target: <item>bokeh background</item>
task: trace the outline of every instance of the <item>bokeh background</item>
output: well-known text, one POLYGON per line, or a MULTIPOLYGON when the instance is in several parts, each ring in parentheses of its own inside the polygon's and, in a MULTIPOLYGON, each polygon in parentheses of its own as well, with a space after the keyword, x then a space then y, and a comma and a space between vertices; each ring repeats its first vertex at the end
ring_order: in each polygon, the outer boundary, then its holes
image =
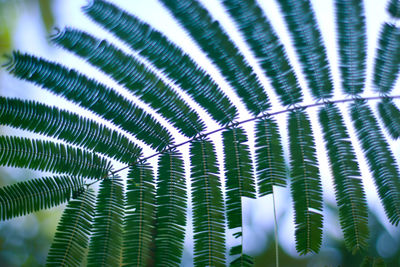
MULTIPOLYGON (((400 266, 400 229, 389 225, 379 203, 368 171, 364 170, 367 197, 371 211, 369 216, 371 235, 369 252, 353 255, 345 249, 341 231, 339 227, 338 218, 330 174, 326 173, 322 175, 324 188, 324 236, 322 250, 318 255, 298 256, 295 251, 292 207, 290 201, 290 192, 288 188, 276 190, 279 250, 280 266, 359 266, 366 256, 383 259, 388 266, 400 266)), ((49 44, 47 36, 53 32, 55 27, 72 26, 90 31, 97 36, 104 37, 114 40, 112 36, 93 23, 82 14, 79 8, 87 3, 82 0, 0 0, 0 55, 7 54, 16 49, 57 61, 63 64, 81 69, 107 83, 109 82, 105 77, 74 56, 49 44)), ((0 223, 0 266, 43 266, 46 258, 63 206, 58 207, 0 223)), ((245 250, 256 258, 256 266, 275 266, 274 228, 272 198, 268 196, 255 200, 244 200, 245 250)), ((194 53, 194 57, 210 69, 211 74, 214 68, 178 25, 156 0, 115 0, 115 2, 165 33, 177 43, 181 44, 187 52, 194 53)), ((1 69, 0 74, 0 95, 5 96, 35 99, 48 104, 56 104, 64 108, 70 108, 68 103, 51 95, 28 83, 17 80, 1 69)), ((338 78, 334 29, 333 0, 319 1, 313 1, 325 41, 328 46, 328 54, 334 75, 338 78)), ((369 65, 371 65, 377 41, 380 25, 384 21, 388 19, 385 13, 386 0, 365 0, 368 32, 369 65)), ((11 168, 1 167, 0 172, 0 186, 43 176, 43 173, 11 168)), ((284 41, 289 42, 277 7, 273 0, 259 0, 260 4, 264 7, 284 41)), ((213 15, 220 17, 222 22, 242 47, 243 43, 235 30, 230 26, 217 1, 204 0, 203 3, 212 10, 213 15)), ((192 266, 192 243, 190 233, 186 240, 183 266, 192 266)), ((28 133, 0 126, 0 134, 16 134, 28 137, 28 133)), ((322 155, 320 165, 326 169, 326 157, 322 155)), ((398 152, 399 144, 391 142, 393 149, 398 152)), ((228 243, 234 243, 234 239, 228 236, 228 243)), ((84 110, 74 107, 83 114, 84 110)), ((243 111, 243 118, 249 115, 243 111)), ((395 153, 398 161, 400 153, 395 153)), ((282 117, 283 124, 286 119, 282 117)))

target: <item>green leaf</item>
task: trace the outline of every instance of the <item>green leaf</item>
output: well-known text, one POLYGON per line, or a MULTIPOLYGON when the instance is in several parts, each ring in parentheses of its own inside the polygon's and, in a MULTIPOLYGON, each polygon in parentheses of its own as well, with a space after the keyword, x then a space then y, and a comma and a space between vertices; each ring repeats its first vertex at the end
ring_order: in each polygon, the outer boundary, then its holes
POLYGON ((279 97, 282 105, 293 105, 302 101, 302 97, 301 90, 293 69, 288 60, 283 46, 269 21, 255 0, 249 0, 245 1, 237 0, 223 0, 226 9, 236 22, 236 24, 243 34, 247 42, 265 73, 279 97))
POLYGON ((375 91, 377 92, 386 94, 391 92, 395 85, 397 77, 398 79, 400 68, 400 28, 385 22, 380 33, 380 34, 378 47, 374 65, 373 83, 375 91))
POLYGON ((366 157, 378 191, 378 194, 383 204, 387 216, 392 224, 398 225, 400 221, 400 180, 398 168, 389 146, 387 143, 369 106, 362 101, 357 101, 350 105, 351 115, 356 131, 358 137, 360 141, 366 157))
POLYGON ((71 70, 59 64, 54 63, 26 54, 22 54, 18 52, 14 52, 12 61, 6 66, 12 74, 19 78, 33 82, 39 85, 58 95, 63 96, 69 100, 90 110, 102 117, 113 122, 115 125, 120 126, 126 131, 135 135, 139 139, 143 141, 154 149, 161 150, 170 144, 172 138, 168 130, 142 109, 138 107, 111 89, 99 83, 95 80, 89 78, 72 69, 71 70))
POLYGON ((34 169, 33 170, 48 171, 56 173, 62 173, 91 178, 100 179, 105 177, 111 169, 111 163, 107 160, 93 153, 69 146, 48 141, 36 140, 11 136, 0 136, 0 165, 5 166, 34 169))
POLYGON ((208 12, 199 2, 192 0, 161 0, 165 6, 191 35, 192 38, 197 42, 200 47, 219 68, 222 74, 226 79, 245 104, 248 109, 254 116, 266 110, 270 107, 269 99, 265 93, 263 88, 254 72, 238 49, 226 33, 219 24, 219 22, 213 19, 208 12))
POLYGON ((378 105, 378 110, 383 122, 385 126, 392 138, 397 139, 400 137, 400 111, 396 105, 395 105, 391 99, 383 99, 378 105))
POLYGON ((133 57, 125 53, 105 40, 98 39, 82 31, 66 28, 65 30, 53 36, 51 40, 55 43, 85 59, 93 65, 99 68, 105 73, 111 76, 114 80, 144 101, 163 116, 182 133, 188 137, 192 137, 205 129, 204 123, 199 117, 197 113, 187 104, 183 100, 174 90, 143 64, 133 57))
POLYGON ((400 1, 398 0, 391 0, 388 2, 387 11, 393 18, 395 18, 400 19, 400 1))
POLYGON ((121 264, 122 260, 122 241, 125 236, 123 232, 124 204, 124 193, 120 178, 116 176, 103 180, 100 185, 100 189, 97 196, 95 216, 92 231, 87 259, 87 266, 117 266, 121 264))
POLYGON ((283 150, 278 127, 273 118, 269 118, 267 119, 261 119, 256 122, 256 139, 255 143, 256 151, 256 167, 259 192, 260 196, 264 196, 272 193, 273 186, 279 186, 286 187, 287 171, 286 164, 283 155, 283 150))
POLYGON ((292 40, 298 56, 302 69, 307 81, 308 86, 311 90, 313 97, 318 100, 321 99, 331 98, 333 87, 331 79, 331 75, 324 44, 311 4, 309 0, 297 1, 299 0, 278 0, 287 25, 288 29, 292 36, 292 40))
POLYGON ((94 214, 94 206, 95 198, 93 189, 88 189, 75 199, 70 200, 64 211, 57 228, 57 230, 47 258, 46 266, 81 266, 87 250, 89 238, 91 231, 94 214))
POLYGON ((335 0, 336 21, 337 25, 341 75, 342 81, 342 88, 346 94, 353 95, 353 96, 363 92, 365 81, 367 44, 366 46, 366 27, 363 1, 345 0, 335 0))
POLYGON ((252 162, 247 141, 247 137, 243 129, 239 127, 236 127, 227 129, 223 132, 224 160, 226 183, 226 209, 228 225, 229 230, 238 227, 242 227, 242 197, 256 198, 255 197, 254 174, 253 173, 252 162))
POLYGON ((236 258, 231 262, 229 266, 232 267, 250 267, 254 266, 254 261, 253 257, 243 253, 242 245, 239 245, 232 247, 230 251, 230 255, 232 256, 236 255, 240 255, 240 256, 236 258))
POLYGON ((126 163, 135 162, 141 153, 142 149, 123 135, 95 121, 82 117, 75 113, 48 106, 34 101, 23 100, 0 97, 0 124, 31 131, 37 133, 44 134, 50 137, 54 137, 72 144, 81 146, 95 151, 122 161, 126 163))
POLYGON ((133 49, 152 63, 197 101, 202 107, 206 109, 213 118, 223 126, 233 121, 237 116, 237 111, 235 107, 219 87, 205 71, 197 65, 194 60, 181 49, 160 32, 154 29, 148 24, 139 20, 139 19, 114 5, 105 1, 97 0, 84 7, 83 10, 88 16, 122 40, 133 49))
POLYGON ((191 141, 190 150, 191 169, 192 191, 193 215, 194 249, 194 266, 225 266, 225 224, 224 207, 218 166, 214 146, 209 140, 205 139, 191 141))
POLYGON ((7 220, 11 218, 28 214, 37 211, 50 208, 61 204, 69 200, 73 194, 83 190, 83 180, 78 178, 67 176, 55 176, 53 177, 44 177, 44 178, 25 181, 3 187, 0 188, 0 220, 7 220))
POLYGON ((127 266, 148 266, 153 261, 152 256, 152 248, 154 241, 155 211, 155 198, 154 177, 152 169, 150 165, 146 163, 138 163, 131 167, 128 174, 127 187, 127 203, 126 207, 128 212, 125 218, 124 246, 123 257, 123 263, 127 266))
POLYGON ((319 113, 319 120, 322 126, 326 147, 329 157, 334 180, 336 198, 339 209, 339 216, 341 227, 344 233, 345 246, 354 253, 360 250, 367 249, 368 245, 369 232, 368 225, 368 212, 366 199, 362 184, 361 175, 353 148, 342 117, 338 108, 331 103, 322 108, 319 113))
POLYGON ((316 253, 320 250, 322 235, 322 222, 323 218, 322 211, 322 191, 314 140, 309 119, 306 113, 302 111, 292 111, 289 116, 289 127, 291 180, 291 191, 294 204, 295 218, 295 225, 296 249, 301 254, 306 254, 312 252, 316 253))
POLYGON ((177 151, 172 151, 162 154, 159 158, 159 164, 157 190, 157 211, 156 216, 157 222, 156 227, 157 231, 155 243, 155 265, 164 266, 177 266, 181 263, 181 259, 184 247, 185 230, 187 221, 186 216, 187 203, 188 201, 186 191, 186 182, 184 172, 184 165, 181 154, 177 151))

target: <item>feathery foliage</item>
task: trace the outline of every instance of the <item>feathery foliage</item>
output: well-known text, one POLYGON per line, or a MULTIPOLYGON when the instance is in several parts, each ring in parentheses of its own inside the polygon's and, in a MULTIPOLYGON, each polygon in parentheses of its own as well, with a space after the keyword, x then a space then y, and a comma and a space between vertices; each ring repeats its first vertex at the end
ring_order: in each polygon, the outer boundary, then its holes
POLYGON ((342 87, 346 94, 355 95, 362 92, 364 88, 366 63, 366 29, 364 13, 363 1, 341 0, 335 0, 337 27, 339 35, 338 44, 339 42, 340 63, 340 67, 342 79, 342 87))
POLYGON ((83 190, 83 180, 81 179, 68 176, 56 176, 52 177, 46 177, 17 183, 0 188, 0 220, 7 220, 19 216, 28 214, 38 210, 47 209, 61 204, 69 200, 73 194, 79 194, 79 192, 83 190))
POLYGON ((42 134, 62 140, 72 144, 81 146, 87 149, 95 151, 122 161, 128 163, 136 160, 141 153, 141 148, 132 142, 125 136, 92 120, 84 118, 75 113, 70 112, 36 102, 10 98, 0 97, 0 122, 1 124, 42 134))
POLYGON ((184 174, 184 165, 181 154, 177 151, 171 151, 161 155, 159 159, 157 190, 156 194, 157 198, 156 227, 157 231, 155 239, 155 265, 172 266, 179 265, 183 250, 185 234, 187 201, 188 201, 185 185, 186 185, 184 174))
POLYGON ((124 206, 125 204, 123 188, 121 180, 118 176, 114 176, 111 178, 105 179, 101 182, 99 191, 97 195, 95 214, 91 232, 92 234, 90 240, 87 258, 87 266, 111 266, 120 265, 122 261, 122 243, 124 235, 123 230, 124 206))
POLYGON ((215 120, 223 125, 233 121, 237 116, 237 111, 235 107, 208 74, 203 70, 186 54, 177 46, 160 32, 154 29, 148 24, 142 21, 114 5, 105 1, 98 0, 83 8, 85 13, 98 23, 114 34, 142 56, 151 62, 197 101, 202 107, 206 109, 215 120))
POLYGON ((128 175, 126 198, 126 206, 127 212, 125 217, 123 264, 127 266, 147 266, 152 261, 151 256, 151 251, 154 241, 155 215, 155 198, 154 177, 152 169, 150 165, 145 163, 139 163, 130 168, 128 175))
POLYGON ((225 264, 225 226, 224 228, 225 220, 223 199, 221 189, 221 185, 214 146, 211 141, 204 139, 192 141, 190 148, 192 191, 193 211, 194 253, 194 262, 195 266, 220 266, 225 264))
POLYGON ((33 82, 55 93, 92 111, 105 119, 110 120, 116 125, 130 133, 135 134, 137 138, 143 141, 156 149, 164 149, 171 141, 171 136, 168 131, 158 122, 154 118, 113 90, 81 74, 75 70, 71 70, 59 64, 54 63, 26 54, 22 54, 18 52, 13 52, 13 60, 8 64, 9 71, 17 77, 23 79, 33 82))
POLYGON ((48 141, 36 140, 12 136, 0 136, 0 165, 5 166, 34 169, 35 170, 48 171, 56 173, 61 173, 99 179, 105 177, 111 169, 111 163, 107 160, 93 153, 69 146, 48 141))
POLYGON ((70 201, 65 209, 58 225, 56 234, 48 255, 46 265, 49 266, 78 266, 82 265, 88 245, 89 238, 91 231, 92 223, 94 215, 94 209, 95 197, 93 189, 89 189, 70 201))
POLYGON ((396 226, 400 221, 400 184, 399 171, 394 158, 373 114, 369 107, 365 103, 358 101, 351 104, 351 114, 359 139, 364 150, 380 197, 390 222, 396 226))
POLYGON ((378 108, 380 116, 389 133, 393 139, 398 139, 400 136, 400 111, 398 107, 389 99, 384 99, 378 104, 378 108))
POLYGON ((219 22, 203 4, 196 0, 161 0, 164 6, 211 61, 231 87, 223 90, 212 74, 197 63, 196 58, 154 27, 106 0, 94 0, 82 8, 87 16, 127 45, 127 50, 80 29, 66 28, 49 37, 52 43, 75 54, 102 72, 165 119, 161 121, 120 92, 78 71, 40 57, 16 51, 4 67, 17 78, 31 82, 107 121, 117 130, 75 113, 33 101, 0 96, 0 124, 28 131, 58 140, 64 143, 11 136, 0 136, 0 165, 70 175, 49 177, 17 183, 0 188, 0 220, 5 220, 68 202, 58 227, 47 261, 48 266, 178 266, 182 264, 185 238, 194 240, 194 266, 253 266, 253 261, 244 244, 243 197, 256 198, 256 190, 261 197, 274 193, 274 186, 285 187, 289 182, 294 212, 296 248, 300 254, 319 253, 322 239, 323 213, 322 185, 317 157, 318 136, 311 124, 320 124, 327 151, 345 245, 352 253, 365 253, 368 249, 368 211, 359 164, 358 154, 366 158, 389 222, 397 226, 400 221, 400 183, 398 162, 367 101, 379 98, 378 110, 383 123, 394 140, 400 137, 400 112, 394 94, 400 68, 400 31, 398 25, 400 5, 398 0, 388 0, 387 11, 392 21, 381 26, 373 68, 368 68, 366 43, 367 27, 363 1, 336 0, 334 5, 341 85, 346 99, 333 100, 334 88, 326 50, 312 3, 308 0, 278 0, 302 71, 295 70, 279 33, 275 30, 267 12, 254 0, 221 0, 221 4, 234 23, 262 71, 258 74, 243 54, 243 45, 234 43, 224 24, 219 22), (349 111, 362 151, 356 155, 344 113, 337 106, 343 102, 350 102, 349 111), (284 132, 274 115, 288 113, 288 160, 283 152, 284 132), (182 93, 189 95, 221 127, 208 132, 209 123, 182 93), (239 106, 229 98, 235 92, 252 117, 240 121, 239 106), (265 74, 283 109, 276 111, 275 101, 269 102, 270 88, 260 82, 265 74), (221 132, 223 158, 219 158, 214 141, 208 136, 221 132), (369 76, 376 96, 366 98, 363 94, 369 76), (311 121, 307 108, 319 106, 319 121, 311 121), (190 197, 186 179, 185 158, 190 160, 190 197), (254 137, 251 130, 243 127, 246 122, 255 122, 254 137), (193 237, 186 238, 188 222, 192 222, 193 237), (156 153, 145 157, 141 151, 150 147, 156 153), (184 144, 190 144, 188 156, 179 150, 184 144), (315 102, 307 104, 303 98, 309 92, 315 102), (175 132, 187 139, 175 144, 175 132), (226 233, 233 233, 235 244, 231 245, 226 233), (158 156, 155 166, 145 161, 158 156), (130 134, 146 145, 136 145, 130 134), (301 82, 300 72, 304 74, 306 90, 301 82), (369 69, 374 70, 370 76, 365 72, 369 69))
POLYGON ((318 252, 321 245, 322 233, 322 191, 320 178, 315 151, 314 142, 309 119, 307 115, 304 111, 294 111, 289 114, 290 157, 291 157, 290 165, 291 169, 291 191, 294 204, 296 231, 295 231, 297 251, 301 254, 306 254, 310 252, 318 252))
POLYGON ((259 194, 262 196, 272 193, 273 187, 274 185, 279 186, 286 186, 286 181, 287 173, 278 127, 275 121, 271 117, 270 118, 258 120, 256 124, 256 167, 258 182, 259 194))
POLYGON ((324 131, 324 137, 328 153, 335 182, 336 197, 339 209, 339 216, 341 225, 344 232, 345 243, 349 250, 355 252, 360 249, 367 249, 367 244, 369 231, 368 226, 368 213, 365 196, 361 180, 361 176, 352 146, 349 140, 349 136, 338 108, 334 104, 330 104, 323 107, 319 113, 319 119, 324 131))

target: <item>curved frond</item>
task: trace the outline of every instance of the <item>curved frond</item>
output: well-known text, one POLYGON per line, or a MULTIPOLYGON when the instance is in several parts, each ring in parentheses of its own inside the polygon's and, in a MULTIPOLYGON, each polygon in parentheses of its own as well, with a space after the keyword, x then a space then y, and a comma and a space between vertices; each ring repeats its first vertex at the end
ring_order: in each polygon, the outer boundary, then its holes
POLYGON ((126 207, 128 211, 125 218, 124 244, 123 257, 123 262, 124 266, 148 266, 153 261, 152 256, 152 247, 154 243, 155 228, 154 230, 156 216, 154 179, 152 168, 148 163, 138 163, 131 167, 128 174, 127 187, 127 191, 126 195, 127 199, 127 203, 126 207))
POLYGON ((324 44, 322 38, 315 15, 309 0, 297 1, 299 0, 278 0, 288 28, 292 36, 293 43, 295 48, 309 87, 314 98, 319 99, 329 98, 332 96, 333 86, 331 79, 331 75, 324 44))
POLYGON ((237 116, 237 111, 235 107, 208 74, 195 63, 192 59, 160 32, 154 29, 148 24, 141 21, 137 18, 114 5, 105 1, 98 0, 83 8, 84 12, 91 18, 121 39, 131 47, 161 70, 199 103, 202 107, 206 109, 213 118, 221 124, 225 125, 233 121, 237 116))
POLYGON ((314 140, 309 119, 307 115, 304 111, 292 111, 289 116, 289 125, 291 180, 291 191, 294 204, 296 231, 295 229, 296 245, 297 251, 301 254, 306 254, 312 252, 317 253, 320 249, 322 237, 322 223, 323 219, 322 210, 322 191, 314 140))
POLYGON ((357 134, 362 146, 377 188, 378 194, 383 204, 387 216, 392 224, 398 225, 400 221, 400 182, 399 171, 396 162, 372 112, 368 106, 368 105, 361 101, 357 101, 350 106, 351 110, 351 115, 357 134))
POLYGON ((226 211, 229 230, 238 227, 242 227, 242 202, 241 198, 244 197, 255 198, 256 193, 254 183, 254 177, 251 158, 248 145, 246 144, 247 140, 246 134, 242 128, 238 127, 227 129, 223 132, 224 160, 226 183, 226 211))
POLYGON ((394 104, 392 100, 388 99, 383 99, 378 105, 378 110, 383 122, 385 126, 392 138, 397 139, 400 137, 400 111, 396 105, 394 104))
POLYGON ((84 257, 86 253, 94 215, 94 209, 95 197, 93 189, 88 189, 78 197, 69 201, 68 205, 65 209, 58 225, 56 233, 47 258, 46 266, 52 266, 56 267, 63 266, 82 266, 84 257))
POLYGON ((82 31, 66 28, 65 30, 52 37, 52 41, 66 49, 80 56, 109 75, 117 82, 147 103, 155 110, 168 119, 168 121, 188 137, 192 137, 204 130, 204 122, 200 119, 198 115, 170 86, 166 84, 154 73, 143 64, 108 42, 94 37, 82 31))
POLYGON ((63 140, 69 143, 93 150, 121 161, 128 163, 135 162, 141 153, 142 149, 123 135, 107 127, 92 120, 82 117, 75 113, 48 106, 34 101, 23 100, 0 97, 0 124, 7 125, 17 128, 27 130, 63 140))
POLYGON ((273 186, 279 186, 286 187, 287 172, 286 164, 284 158, 282 145, 278 127, 274 119, 269 118, 267 119, 261 119, 256 122, 256 138, 255 142, 256 152, 256 167, 259 192, 260 196, 264 196, 273 192, 273 186))
POLYGON ((245 1, 239 0, 224 0, 223 3, 230 14, 234 19, 237 25, 245 37, 247 42, 254 53, 265 73, 270 79, 272 85, 279 97, 282 105, 293 105, 302 101, 302 93, 293 69, 288 60, 285 50, 272 26, 260 7, 258 5, 255 0, 249 0, 245 1))
POLYGON ((339 215, 342 231, 343 229, 345 244, 349 250, 355 252, 368 247, 369 230, 368 227, 368 210, 365 195, 362 184, 361 176, 353 148, 350 141, 343 119, 337 107, 331 104, 322 108, 319 113, 319 120, 322 126, 325 142, 329 157, 334 180, 337 204, 339 208, 339 215))
POLYGON ((181 154, 177 151, 173 151, 162 154, 159 158, 159 165, 157 189, 157 230, 155 244, 156 249, 155 252, 155 265, 164 266, 178 266, 181 262, 184 244, 186 221, 187 198, 186 189, 186 182, 184 172, 184 165, 181 154))
POLYGON ((37 211, 50 208, 61 204, 69 200, 73 194, 77 194, 83 190, 84 183, 82 179, 68 176, 55 176, 53 177, 47 177, 25 181, 3 187, 0 188, 0 220, 7 220, 19 216, 28 214, 37 211))
POLYGON ((366 27, 363 1, 345 0, 336 0, 335 3, 339 50, 341 75, 342 81, 342 88, 345 93, 351 95, 356 95, 363 92, 365 82, 366 60, 366 27))
POLYGON ((70 146, 54 143, 49 141, 35 140, 11 136, 0 136, 0 165, 5 166, 24 168, 29 168, 35 170, 48 171, 56 173, 62 173, 97 179, 101 179, 107 175, 111 168, 111 163, 107 160, 95 154, 70 146))
POLYGON ((400 69, 400 27, 386 23, 385 22, 380 33, 378 48, 377 53, 375 60, 374 66, 373 83, 375 91, 382 93, 389 93, 393 88, 399 75, 400 69))
POLYGON ((194 262, 195 266, 225 266, 225 224, 224 207, 216 155, 213 143, 207 139, 193 141, 190 146, 191 173, 192 187, 193 219, 194 245, 194 262))
POLYGON ((398 0, 390 0, 388 3, 387 10, 390 15, 394 18, 400 19, 400 1, 398 0))
POLYGON ((87 266, 99 267, 100 266, 117 266, 121 264, 122 260, 122 241, 124 237, 123 232, 124 204, 124 193, 120 178, 116 176, 103 180, 100 185, 100 189, 97 196, 96 203, 95 216, 91 232, 92 232, 89 245, 89 249, 87 259, 87 266))
POLYGON ((232 87, 240 97, 250 112, 254 115, 256 115, 268 109, 270 106, 269 100, 254 72, 238 49, 216 20, 214 20, 208 12, 199 2, 192 0, 162 0, 161 2, 166 6, 175 17, 188 31, 201 48, 218 67, 232 87))
POLYGON ((116 125, 133 134, 138 138, 155 149, 161 150, 171 143, 172 138, 168 130, 164 127, 151 116, 116 92, 92 79, 90 79, 74 70, 66 68, 59 64, 54 63, 26 54, 14 52, 12 62, 8 68, 11 73, 19 78, 33 82, 41 86, 58 95, 63 96, 69 100, 78 104, 92 111, 98 115, 106 119, 111 121, 116 125))

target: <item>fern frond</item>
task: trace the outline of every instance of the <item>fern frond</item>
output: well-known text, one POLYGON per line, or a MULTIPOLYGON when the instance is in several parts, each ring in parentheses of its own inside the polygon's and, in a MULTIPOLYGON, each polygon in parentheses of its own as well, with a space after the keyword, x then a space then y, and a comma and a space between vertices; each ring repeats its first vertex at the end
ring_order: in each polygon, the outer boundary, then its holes
POLYGON ((368 227, 368 212, 365 194, 363 189, 360 171, 356 159, 354 151, 352 146, 341 115, 337 107, 332 104, 328 104, 319 111, 319 120, 322 126, 324 137, 334 179, 336 198, 339 209, 339 216, 342 229, 344 233, 344 238, 346 246, 349 250, 355 252, 368 247, 369 228, 368 227))
POLYGON ((7 125, 17 128, 27 130, 63 140, 69 143, 93 150, 126 163, 134 162, 140 156, 142 149, 138 146, 130 141, 127 137, 92 120, 79 116, 78 114, 52 107, 33 101, 15 99, 0 97, 0 124, 7 125))
POLYGON ((226 129, 223 133, 224 157, 226 184, 226 211, 229 230, 238 227, 242 227, 242 202, 241 198, 244 197, 255 198, 254 173, 253 175, 252 161, 250 155, 249 148, 247 144, 247 137, 243 129, 239 127, 233 127, 235 128, 226 129))
POLYGON ((200 67, 181 49, 160 32, 155 30, 148 24, 141 21, 137 18, 114 5, 105 1, 99 0, 90 2, 91 4, 83 8, 84 12, 95 21, 118 37, 161 70, 199 103, 202 107, 206 109, 213 118, 223 126, 233 121, 237 116, 237 109, 230 101, 208 74, 200 67))
POLYGON ((390 15, 394 18, 400 19, 400 1, 398 0, 390 0, 388 3, 387 10, 390 15))
POLYGON ((240 0, 224 0, 223 3, 230 14, 234 19, 238 27, 244 35, 248 44, 254 53, 265 73, 270 79, 272 85, 278 95, 280 100, 283 105, 293 105, 302 101, 302 97, 301 90, 293 69, 288 60, 283 46, 269 21, 255 0, 242 1, 240 0))
POLYGON ((292 36, 292 40, 295 48, 309 87, 314 98, 319 99, 330 98, 332 95, 333 87, 331 79, 331 75, 324 44, 322 38, 313 9, 309 0, 297 1, 299 0, 279 0, 280 7, 286 21, 287 26, 292 36))
POLYGON ((116 176, 103 180, 100 185, 100 189, 97 196, 96 205, 95 216, 91 232, 92 234, 90 239, 89 248, 87 259, 87 266, 92 266, 96 267, 101 266, 116 266, 120 265, 122 261, 121 257, 122 251, 123 230, 124 206, 124 193, 120 178, 116 176))
POLYGON ((379 113, 385 126, 392 138, 397 139, 400 137, 400 111, 396 105, 394 104, 392 100, 388 99, 383 99, 378 105, 378 107, 379 113))
POLYGON ((131 167, 128 174, 127 187, 127 203, 126 207, 128 212, 125 218, 124 244, 123 257, 123 264, 126 266, 148 266, 151 259, 151 251, 154 240, 155 210, 155 198, 154 177, 152 169, 150 165, 146 163, 139 163, 131 167))
POLYGON ((82 266, 83 260, 86 253, 94 215, 94 209, 95 197, 93 189, 88 189, 75 199, 70 200, 64 211, 57 228, 54 239, 48 254, 47 259, 46 266, 82 266))
POLYGON ((240 97, 250 112, 254 115, 256 115, 268 109, 270 106, 269 100, 252 68, 248 64, 238 49, 216 20, 213 19, 208 12, 199 2, 192 0, 163 0, 161 1, 174 16, 191 35, 201 48, 218 67, 232 87, 240 97))
POLYGON ((157 230, 155 244, 156 249, 155 252, 155 265, 166 266, 177 266, 180 264, 182 255, 185 235, 187 202, 188 202, 186 191, 186 182, 184 174, 184 166, 181 153, 177 151, 173 151, 162 154, 159 159, 159 165, 157 189, 157 230))
POLYGON ((68 176, 55 176, 53 177, 47 177, 25 181, 3 187, 0 188, 0 220, 7 220, 19 216, 28 214, 37 211, 50 208, 61 204, 69 200, 73 194, 78 193, 83 189, 84 183, 82 179, 68 176))
POLYGON ((135 135, 139 139, 143 141, 154 149, 161 150, 171 143, 172 138, 168 130, 164 127, 151 116, 116 92, 92 79, 90 79, 74 70, 71 70, 59 64, 54 63, 26 54, 22 54, 18 52, 13 52, 13 60, 8 67, 10 72, 17 77, 26 80, 33 82, 41 86, 58 95, 63 96, 69 100, 78 104, 92 111, 98 115, 108 120, 112 121, 115 125, 120 126, 126 131, 135 135))
POLYGON ((91 178, 98 179, 106 176, 111 169, 111 163, 107 160, 93 153, 69 146, 48 141, 36 140, 11 136, 0 136, 0 165, 5 166, 24 168, 29 168, 35 170, 48 171, 56 173, 62 173, 91 178))
POLYGON ((192 137, 204 130, 204 123, 193 109, 185 103, 181 97, 168 85, 163 82, 160 78, 143 64, 108 42, 94 37, 82 31, 67 28, 51 38, 53 42, 74 53, 85 59, 93 65, 99 68, 105 73, 111 76, 114 80, 139 97, 167 119, 173 125, 188 137, 192 137))
POLYGON ((254 266, 254 259, 250 256, 246 254, 243 253, 242 245, 238 245, 233 247, 232 247, 230 251, 230 255, 232 256, 236 255, 240 255, 240 256, 236 258, 231 262, 229 266, 232 267, 250 267, 254 266))
POLYGON ((296 243, 296 249, 301 254, 306 254, 310 252, 318 252, 321 246, 322 232, 322 222, 323 218, 322 211, 322 191, 317 160, 316 156, 315 145, 309 119, 307 115, 304 111, 292 111, 289 116, 289 125, 291 180, 291 191, 294 204, 296 231, 295 229, 296 243))
POLYGON ((368 106, 368 105, 361 101, 357 101, 350 106, 351 110, 351 115, 356 131, 358 137, 360 141, 365 154, 378 191, 378 194, 383 204, 387 216, 392 224, 398 225, 400 221, 400 182, 399 171, 396 162, 372 112, 368 106))
POLYGON ((275 121, 271 117, 266 119, 261 119, 256 122, 256 139, 255 143, 256 151, 256 168, 259 192, 260 196, 264 196, 272 193, 273 186, 280 186, 285 187, 286 185, 287 173, 285 161, 283 155, 283 150, 278 127, 275 121))
POLYGON ((396 80, 399 75, 400 67, 400 28, 390 24, 385 23, 382 28, 379 39, 379 43, 375 60, 374 66, 373 83, 375 91, 382 93, 389 93, 393 88, 395 84, 396 80))
POLYGON ((194 262, 195 266, 225 266, 225 220, 223 199, 221 189, 221 183, 219 179, 219 172, 215 150, 212 142, 206 139, 202 139, 193 141, 190 146, 191 173, 192 187, 193 219, 194 245, 194 262))
POLYGON ((365 80, 366 62, 366 27, 363 1, 345 0, 335 0, 336 16, 336 21, 338 34, 338 38, 340 61, 340 66, 342 82, 342 87, 345 93, 353 96, 363 92, 365 80))

